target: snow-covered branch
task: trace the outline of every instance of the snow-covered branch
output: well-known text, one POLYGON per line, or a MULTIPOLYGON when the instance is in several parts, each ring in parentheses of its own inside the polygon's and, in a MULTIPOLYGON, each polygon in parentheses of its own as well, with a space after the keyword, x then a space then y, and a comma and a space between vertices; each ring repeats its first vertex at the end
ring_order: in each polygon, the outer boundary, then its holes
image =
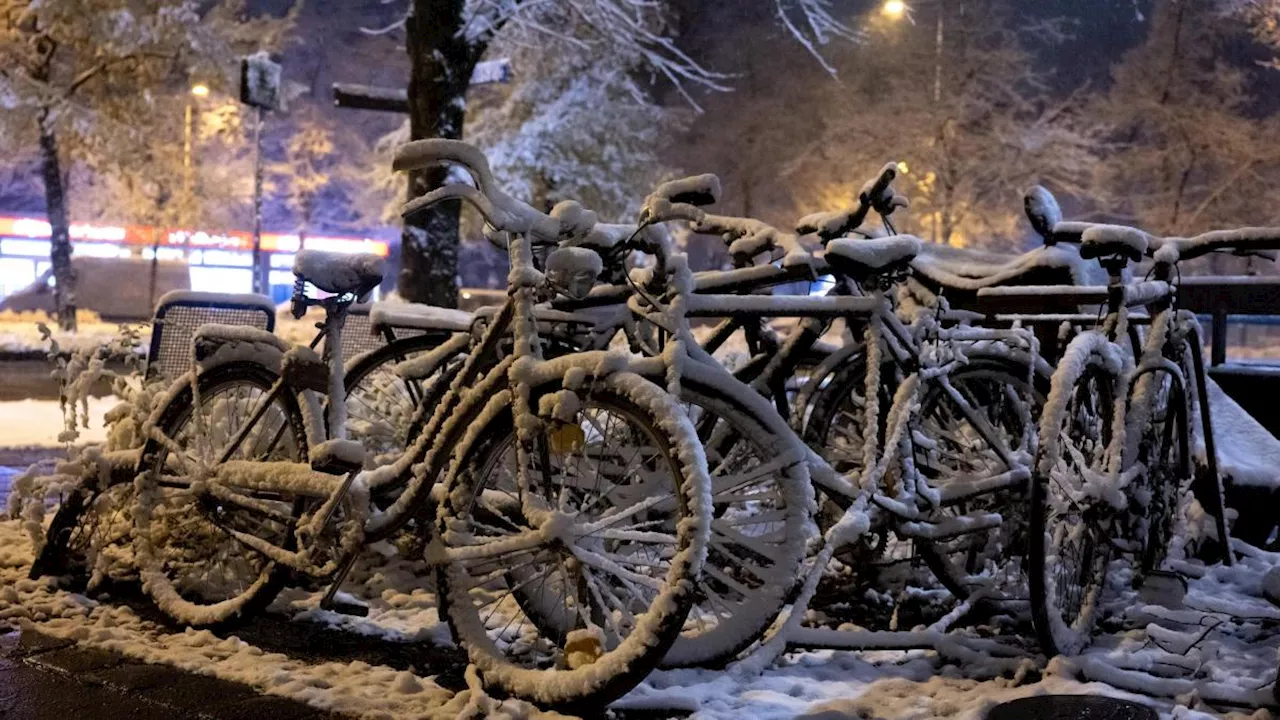
POLYGON ((834 17, 831 12, 829 0, 775 0, 779 21, 790 33, 823 67, 826 71, 834 75, 837 71, 820 52, 820 47, 835 39, 844 39, 856 43, 860 38, 860 34, 834 17))

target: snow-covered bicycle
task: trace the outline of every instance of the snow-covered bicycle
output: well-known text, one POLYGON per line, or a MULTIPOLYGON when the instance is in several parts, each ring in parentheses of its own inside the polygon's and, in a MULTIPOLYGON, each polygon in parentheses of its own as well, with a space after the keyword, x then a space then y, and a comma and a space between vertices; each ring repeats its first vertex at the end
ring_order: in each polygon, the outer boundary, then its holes
MULTIPOLYGON (((361 475, 364 448, 344 438, 341 365, 332 350, 323 358, 265 333, 206 325, 194 346, 198 369, 173 387, 168 401, 153 415, 136 487, 134 543, 145 589, 167 615, 188 624, 209 626, 264 607, 291 571, 333 580, 327 602, 360 548, 414 521, 431 534, 426 557, 436 566, 441 612, 491 688, 556 708, 596 707, 631 689, 676 641, 693 600, 693 586, 707 551, 710 485, 700 442, 676 401, 613 355, 571 355, 543 361, 531 306, 553 292, 533 261, 533 245, 556 243, 562 224, 504 195, 496 187, 483 155, 460 142, 428 141, 407 146, 397 157, 398 170, 448 162, 469 171, 476 185, 450 184, 406 205, 406 214, 451 198, 469 202, 510 239, 511 295, 464 363, 407 454, 369 476, 361 475), (513 445, 518 462, 508 484, 478 486, 472 458, 495 442, 513 445), (368 515, 367 491, 384 478, 395 478, 403 490, 385 510, 368 515), (219 391, 242 392, 238 379, 255 372, 267 387, 246 416, 242 397, 224 398, 219 391), (556 597, 559 623, 545 623, 539 602, 556 597), (504 339, 514 339, 514 350, 495 362, 491 357, 504 339), (320 392, 328 392, 327 418, 320 417, 320 392)), ((318 304, 325 309, 326 348, 339 348, 344 315, 351 301, 381 279, 381 267, 360 259, 302 252, 295 263, 297 307, 318 304), (308 299, 307 284, 332 295, 308 299)))
MULTIPOLYGON (((626 330, 632 346, 667 362, 657 368, 670 377, 673 364, 680 372, 682 394, 697 382, 708 384, 707 378, 689 379, 688 367, 705 375, 717 366, 707 352, 725 327, 749 327, 763 317, 800 317, 805 325, 779 345, 776 352, 751 377, 758 382, 753 388, 766 393, 790 372, 821 333, 821 325, 838 316, 865 322, 877 304, 866 297, 840 296, 806 298, 723 294, 716 290, 742 291, 762 287, 791 276, 796 263, 746 268, 724 273, 689 274, 681 256, 671 256, 667 245, 632 226, 602 226, 578 217, 583 211, 571 204, 558 208, 556 213, 577 218, 572 224, 581 229, 563 242, 577 248, 588 248, 608 259, 605 272, 615 277, 627 271, 621 261, 634 251, 653 253, 658 258, 656 267, 632 274, 654 287, 622 286, 631 296, 632 315, 644 318, 644 330, 606 313, 611 322, 597 323, 594 342, 608 341, 614 330, 626 330), (700 349, 688 329, 689 317, 729 317, 700 349), (676 343, 664 346, 662 337, 674 339, 676 343)), ((983 481, 963 492, 945 513, 968 512, 966 505, 985 508, 985 519, 998 518, 995 503, 1017 518, 1023 517, 1009 502, 1009 494, 1020 502, 1024 476, 1015 471, 1006 482, 989 483, 986 471, 1002 463, 996 447, 1009 448, 1004 456, 1011 460, 1029 461, 1032 434, 1028 408, 1009 408, 1023 400, 1016 390, 1027 386, 1028 349, 1002 342, 1002 333, 977 332, 965 345, 969 355, 952 367, 945 382, 926 383, 934 390, 927 394, 925 419, 915 436, 939 438, 929 449, 915 453, 921 459, 916 466, 929 481, 942 486, 958 479, 983 481), (956 449, 966 450, 971 462, 958 467, 956 449), (1000 437, 991 444, 983 440, 982 433, 1000 437)), ((983 533, 944 533, 936 543, 918 537, 924 551, 902 555, 904 542, 892 542, 898 554, 885 551, 891 533, 887 522, 867 546, 873 553, 857 553, 853 565, 863 590, 884 590, 874 586, 887 577, 891 566, 924 564, 937 570, 958 597, 967 597, 976 576, 1000 561, 1005 544, 980 539, 983 533)), ((713 216, 686 205, 669 214, 668 190, 661 189, 647 201, 645 220, 655 224, 676 218, 693 219, 701 229, 726 235, 734 250, 758 255, 777 243, 779 233, 757 221, 713 216)), ((721 660, 743 640, 750 642, 751 632, 781 607, 782 590, 755 592, 749 623, 737 618, 731 625, 738 629, 734 643, 717 647, 713 633, 687 635, 684 643, 699 652, 673 652, 668 661, 721 660)), ((704 441, 715 438, 706 451, 713 460, 730 455, 715 446, 727 437, 751 437, 740 429, 760 423, 750 417, 772 418, 776 414, 768 403, 761 405, 753 389, 731 380, 721 371, 710 376, 717 379, 714 395, 723 398, 748 398, 753 405, 747 420, 737 419, 741 412, 725 413, 720 433, 699 432, 704 441)), ((824 516, 833 522, 858 493, 852 483, 833 480, 838 486, 824 516)), ((732 592, 719 591, 740 602, 763 576, 758 568, 744 576, 754 580, 747 586, 739 576, 732 592)), ((620 294, 614 287, 595 287, 588 301, 617 303, 620 294)), ((766 488, 771 481, 780 487, 773 496, 786 496, 783 479, 772 480, 762 475, 755 483, 766 488)), ((738 497, 760 498, 739 493, 713 500, 719 509, 738 497)), ((919 360, 904 350, 896 358, 904 368, 919 360)), ((737 543, 716 543, 714 521, 712 547, 742 551, 737 543)), ((440 370, 417 363, 408 370, 435 374, 440 370)), ((860 453, 845 468, 858 473, 863 458, 860 453)), ((869 208, 865 205, 860 212, 848 215, 859 224, 869 208)), ((832 469, 815 456, 809 458, 831 476, 832 469)), ((718 408, 741 406, 742 402, 720 400, 718 408)), ((751 564, 760 565, 759 552, 744 556, 751 564)), ((775 499, 767 507, 776 514, 784 507, 775 499)), ((690 179, 684 183, 707 187, 706 179, 690 179)), ((746 510, 737 507, 729 515, 751 517, 746 510)), ((821 260, 807 258, 824 272, 829 270, 821 260)), ((787 522, 790 537, 796 534, 794 519, 787 522)), ((562 333, 562 342, 572 347, 574 340, 562 333)), ((859 354, 845 354, 843 358, 859 362, 859 354)), ((872 415, 885 415, 888 402, 872 415)), ((781 244, 797 250, 796 244, 784 240, 781 244)), ((865 382, 865 372, 858 373, 858 382, 865 382)), ((846 290, 860 292, 855 282, 846 290)), ((775 570, 788 564, 774 562, 775 570)), ((908 580, 919 581, 919 571, 908 580)), ((741 558, 732 565, 745 566, 741 558)), ((866 412, 862 406, 851 412, 866 412)))
POLYGON ((1042 417, 1028 512, 1031 519, 1029 563, 1032 615, 1045 654, 1076 654, 1088 643, 1097 620, 1109 564, 1115 550, 1132 556, 1135 579, 1161 567, 1185 498, 1191 491, 1212 517, 1218 541, 1230 564, 1229 541, 1206 395, 1198 325, 1193 315, 1176 308, 1177 263, 1213 252, 1264 253, 1280 247, 1280 231, 1268 227, 1209 233, 1191 238, 1156 238, 1134 228, 1057 221, 1051 216, 1054 241, 1081 243, 1081 257, 1098 259, 1111 278, 1107 287, 1083 288, 1039 287, 984 289, 979 297, 1068 299, 1072 303, 1101 306, 1096 329, 1079 332, 1070 340, 1058 361, 1042 417), (1208 468, 1197 483, 1191 457, 1196 429, 1192 411, 1198 405, 1208 468), (1147 256, 1153 260, 1149 281, 1126 282, 1125 269, 1147 256), (1130 316, 1133 308, 1146 308, 1147 316, 1130 316))
MULTIPOLYGON (((715 361, 695 341, 687 318, 736 316, 824 318, 843 317, 865 327, 864 347, 870 348, 867 367, 879 369, 882 350, 905 370, 890 408, 883 415, 874 402, 862 409, 871 420, 863 423, 867 451, 856 468, 857 481, 841 475, 816 454, 809 454, 809 470, 816 487, 847 512, 828 523, 825 548, 809 571, 820 575, 836 549, 865 540, 867 514, 876 530, 903 540, 919 539, 934 547, 964 536, 985 533, 1001 525, 1001 516, 988 508, 972 512, 956 511, 958 505, 974 498, 1025 484, 1033 434, 1026 406, 1019 411, 1017 433, 993 427, 971 400, 947 384, 947 379, 966 364, 965 349, 978 351, 997 343, 1025 355, 1033 349, 1029 336, 1019 331, 940 327, 929 313, 918 314, 912 327, 902 322, 886 291, 894 287, 921 243, 915 238, 899 236, 879 239, 842 239, 827 244, 826 262, 861 295, 801 297, 715 294, 707 291, 716 281, 697 282, 681 254, 672 254, 666 244, 622 244, 621 251, 640 250, 654 256, 654 266, 631 272, 634 292, 628 306, 651 326, 670 343, 648 349, 654 354, 671 352, 672 344, 707 366, 715 361), (952 415, 948 417, 949 430, 965 423, 987 446, 993 464, 976 473, 948 478, 936 488, 913 461, 915 451, 902 452, 907 445, 932 443, 918 413, 922 389, 936 385, 952 415)), ((646 201, 634 239, 642 236, 645 226, 683 219, 702 227, 736 227, 755 221, 736 221, 669 204, 659 192, 646 201)), ((969 577, 958 564, 968 549, 939 552, 937 572, 948 574, 967 596, 969 577)), ((875 371, 864 376, 865 386, 877 392, 881 383, 875 371)), ((1013 374, 1028 379, 1026 364, 1013 374)), ((997 589, 988 583, 983 593, 998 594, 997 589)))

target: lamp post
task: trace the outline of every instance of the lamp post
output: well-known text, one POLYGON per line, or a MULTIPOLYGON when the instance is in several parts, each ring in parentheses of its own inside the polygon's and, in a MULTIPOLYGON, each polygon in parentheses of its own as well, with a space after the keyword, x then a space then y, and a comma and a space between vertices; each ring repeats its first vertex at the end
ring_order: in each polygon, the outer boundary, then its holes
MULTIPOLYGON (((940 102, 942 93, 942 55, 944 36, 944 14, 941 6, 942 0, 938 0, 939 7, 936 17, 934 81, 933 98, 934 102, 940 102)), ((886 0, 881 7, 881 14, 891 20, 896 21, 909 17, 910 8, 904 0, 886 0)))
POLYGON ((211 91, 207 85, 199 83, 190 87, 190 96, 185 108, 184 125, 183 164, 184 171, 183 188, 184 193, 183 220, 184 225, 190 225, 190 208, 193 202, 193 174, 193 144, 195 112, 195 99, 207 97, 211 91))
MULTIPOLYGON (((184 230, 189 230, 191 225, 191 209, 194 202, 194 168, 193 164, 195 103, 197 99, 207 97, 210 93, 209 87, 201 82, 190 87, 190 94, 185 105, 183 127, 183 151, 182 160, 183 166, 181 220, 184 230)), ((149 283, 149 302, 153 307, 156 299, 158 268, 159 230, 152 228, 152 253, 149 283)))

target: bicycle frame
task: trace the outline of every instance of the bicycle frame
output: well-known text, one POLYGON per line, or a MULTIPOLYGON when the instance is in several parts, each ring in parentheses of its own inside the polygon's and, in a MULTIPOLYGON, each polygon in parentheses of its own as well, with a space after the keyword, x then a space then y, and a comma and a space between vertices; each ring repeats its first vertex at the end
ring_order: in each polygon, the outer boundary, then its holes
MULTIPOLYGON (((817 322, 839 317, 851 324, 862 324, 868 329, 864 347, 874 345, 887 349, 890 360, 910 378, 923 376, 924 384, 946 376, 947 368, 933 368, 922 362, 922 353, 915 333, 902 322, 884 291, 895 283, 871 290, 870 294, 814 296, 731 295, 699 292, 707 287, 734 287, 734 281, 698 283, 684 265, 659 256, 657 267, 674 268, 660 307, 647 306, 647 293, 633 296, 628 304, 636 318, 649 322, 680 341, 694 359, 714 363, 706 349, 695 343, 688 319, 699 317, 727 317, 707 343, 712 349, 737 327, 750 327, 749 319, 758 327, 760 318, 795 317, 817 322)), ((918 535, 940 539, 968 532, 980 532, 999 524, 999 517, 986 516, 971 524, 957 523, 956 532, 926 523, 912 500, 904 503, 905 496, 890 498, 878 492, 878 476, 892 459, 892 452, 877 458, 868 453, 862 476, 856 485, 837 473, 817 455, 809 453, 813 481, 827 492, 853 502, 865 492, 891 517, 917 524, 918 535)), ((994 492, 1025 483, 1030 476, 991 427, 954 388, 942 382, 945 393, 984 440, 992 446, 1009 470, 990 478, 977 478, 967 484, 967 490, 933 498, 925 493, 926 502, 955 502, 980 493, 994 492)), ((757 390, 768 388, 798 364, 798 360, 821 336, 813 327, 805 326, 784 341, 750 386, 757 390)), ((981 341, 1030 342, 1022 331, 974 329, 955 331, 934 326, 931 330, 938 341, 971 342, 981 341)), ((906 394, 894 404, 909 404, 913 398, 906 394)), ((666 253, 666 247, 651 247, 645 252, 666 253)), ((873 373, 868 373, 868 394, 872 392, 873 373)), ((922 383, 908 379, 906 383, 920 390, 922 383)), ((912 477, 909 481, 915 491, 920 478, 912 477)), ((878 430, 879 423, 871 420, 868 425, 878 430)), ((841 282, 854 289, 848 278, 841 282)))

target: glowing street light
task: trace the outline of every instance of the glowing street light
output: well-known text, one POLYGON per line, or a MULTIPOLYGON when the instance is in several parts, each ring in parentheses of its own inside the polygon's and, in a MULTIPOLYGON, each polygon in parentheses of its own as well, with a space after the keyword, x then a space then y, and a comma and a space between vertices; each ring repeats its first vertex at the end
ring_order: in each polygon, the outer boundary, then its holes
POLYGON ((900 19, 905 16, 907 9, 906 3, 902 0, 886 0, 882 6, 881 10, 883 15, 891 19, 896 20, 900 19))
POLYGON ((203 84, 197 84, 191 87, 191 94, 197 97, 205 97, 209 95, 210 91, 209 87, 203 84))

